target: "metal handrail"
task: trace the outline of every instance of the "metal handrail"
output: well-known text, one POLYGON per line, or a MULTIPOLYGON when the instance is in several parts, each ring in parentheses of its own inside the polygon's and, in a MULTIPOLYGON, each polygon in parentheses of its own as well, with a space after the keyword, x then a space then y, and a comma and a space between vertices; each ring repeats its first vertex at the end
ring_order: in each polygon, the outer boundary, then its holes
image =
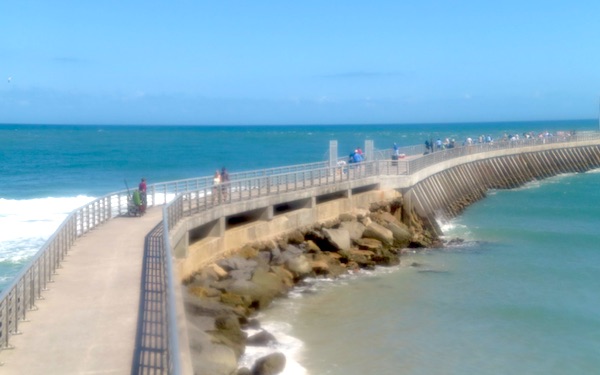
MULTIPOLYGON (((332 168, 326 161, 230 174, 231 181, 226 185, 228 195, 216 203, 228 203, 270 195, 361 179, 377 175, 408 175, 443 161, 472 154, 504 149, 558 143, 568 143, 600 139, 600 132, 583 132, 572 136, 550 137, 476 144, 437 151, 423 156, 424 146, 412 146, 400 149, 400 153, 409 156, 402 160, 392 160, 392 150, 375 150, 372 161, 332 168)), ((35 303, 52 278, 64 257, 77 238, 113 218, 127 213, 129 191, 123 190, 99 198, 71 212, 63 222, 11 284, 0 293, 0 349, 10 347, 9 336, 19 331, 19 322, 26 319, 27 312, 36 308, 35 303)), ((165 182, 148 185, 147 203, 149 207, 163 205, 164 244, 166 249, 170 249, 168 234, 179 221, 186 217, 214 207, 212 200, 213 185, 211 176, 165 182)), ((175 316, 173 266, 170 256, 164 256, 168 291, 168 320, 170 344, 169 354, 171 373, 179 373, 180 366, 177 353, 177 334, 175 316)))

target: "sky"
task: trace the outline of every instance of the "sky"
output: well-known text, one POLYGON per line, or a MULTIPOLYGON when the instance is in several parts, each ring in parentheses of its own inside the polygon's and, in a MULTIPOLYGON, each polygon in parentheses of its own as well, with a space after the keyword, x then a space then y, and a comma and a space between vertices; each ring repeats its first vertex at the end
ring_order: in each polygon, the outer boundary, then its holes
POLYGON ((600 95, 600 1, 480 1, 382 0, 312 1, 151 0, 55 1, 5 0, 0 5, 0 123, 67 124, 230 125, 335 124, 381 124, 587 119, 598 118, 600 95))

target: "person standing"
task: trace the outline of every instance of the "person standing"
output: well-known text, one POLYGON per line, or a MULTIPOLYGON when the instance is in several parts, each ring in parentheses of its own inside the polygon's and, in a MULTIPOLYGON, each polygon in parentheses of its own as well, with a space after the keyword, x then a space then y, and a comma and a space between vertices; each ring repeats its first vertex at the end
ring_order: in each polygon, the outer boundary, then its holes
POLYGON ((220 198, 221 193, 220 189, 221 189, 219 185, 221 184, 221 175, 219 171, 220 170, 216 170, 213 179, 212 200, 214 205, 215 201, 220 202, 221 200, 221 196, 220 198))
POLYGON ((221 190, 223 199, 223 203, 227 201, 227 195, 229 187, 229 175, 225 167, 222 167, 221 174, 221 190))
POLYGON ((140 213, 144 213, 146 209, 147 205, 147 186, 145 178, 142 178, 140 183, 139 184, 138 189, 140 194, 141 202, 140 213))

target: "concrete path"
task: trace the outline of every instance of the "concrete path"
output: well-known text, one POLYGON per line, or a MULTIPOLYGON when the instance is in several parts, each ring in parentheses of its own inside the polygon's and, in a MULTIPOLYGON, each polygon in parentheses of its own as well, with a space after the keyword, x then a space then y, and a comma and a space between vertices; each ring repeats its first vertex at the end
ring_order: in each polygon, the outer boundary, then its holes
POLYGON ((49 290, 42 293, 44 299, 37 302, 38 310, 27 313, 28 322, 19 323, 21 334, 10 337, 14 349, 0 351, 0 374, 8 375, 99 374, 130 374, 132 370, 140 299, 140 289, 145 236, 162 220, 162 207, 153 207, 143 217, 123 217, 115 218, 77 239, 54 278, 55 282, 48 285, 49 290))

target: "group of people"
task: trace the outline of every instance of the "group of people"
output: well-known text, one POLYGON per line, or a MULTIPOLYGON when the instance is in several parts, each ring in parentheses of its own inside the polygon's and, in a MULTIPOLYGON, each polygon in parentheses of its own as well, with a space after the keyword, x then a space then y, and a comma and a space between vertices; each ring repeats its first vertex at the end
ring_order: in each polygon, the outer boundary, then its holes
POLYGON ((142 178, 138 186, 138 189, 134 190, 130 198, 131 199, 130 204, 129 210, 129 214, 142 215, 145 213, 147 206, 147 186, 145 178, 142 178))
POLYGON ((364 156, 363 152, 360 147, 357 147, 354 151, 350 153, 348 161, 348 163, 359 163, 363 161, 364 161, 364 156))
POLYGON ((213 204, 216 202, 222 202, 227 200, 227 196, 229 187, 229 175, 225 167, 221 167, 223 168, 219 171, 217 168, 213 177, 213 181, 212 198, 213 204))

